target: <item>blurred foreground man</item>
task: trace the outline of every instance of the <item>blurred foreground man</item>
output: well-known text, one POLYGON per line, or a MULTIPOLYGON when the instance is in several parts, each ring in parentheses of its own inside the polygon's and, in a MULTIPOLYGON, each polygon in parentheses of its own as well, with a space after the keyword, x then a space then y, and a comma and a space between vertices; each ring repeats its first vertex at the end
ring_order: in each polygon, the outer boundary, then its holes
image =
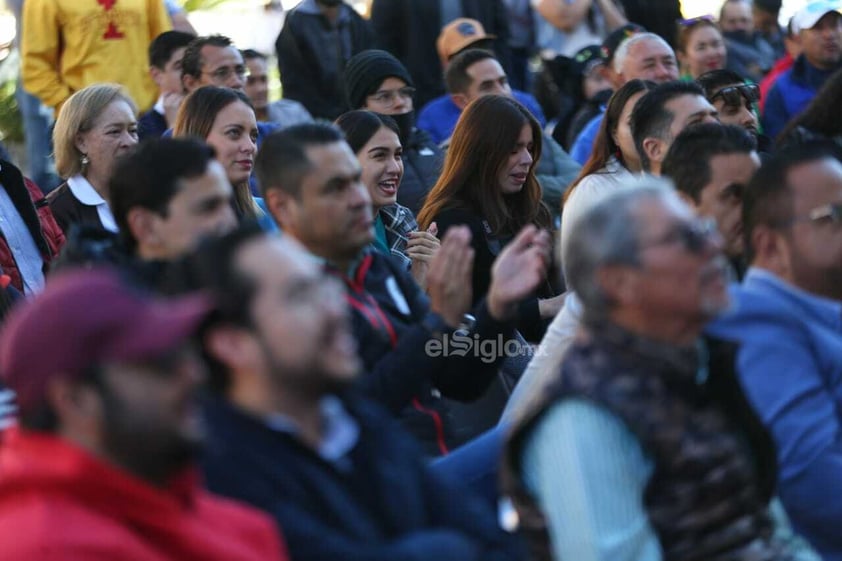
MULTIPOLYGON (((272 237, 255 228, 236 231, 203 248, 196 260, 196 277, 218 303, 218 313, 202 338, 213 369, 212 383, 218 394, 205 408, 210 440, 204 470, 211 490, 249 502, 272 514, 284 530, 293 558, 299 561, 352 559, 360 561, 410 560, 465 561, 500 561, 512 559, 507 535, 497 528, 493 509, 483 506, 455 484, 432 473, 414 440, 400 429, 386 411, 359 396, 353 386, 361 367, 342 283, 324 271, 300 245, 289 237, 272 237)), ((440 251, 448 251, 447 238, 440 251)))
POLYGON ((533 559, 610 559, 687 560, 696 559, 779 560, 796 558, 788 546, 773 536, 777 527, 768 510, 776 485, 773 443, 745 400, 733 367, 735 346, 699 335, 706 322, 727 308, 726 267, 714 221, 699 219, 668 185, 649 178, 640 186, 618 191, 585 214, 574 228, 569 249, 568 280, 582 302, 584 330, 565 355, 560 371, 544 391, 543 398, 515 423, 503 464, 505 486, 519 513, 520 524, 533 548, 533 559))
POLYGON ((200 488, 192 460, 202 437, 194 400, 204 370, 186 342, 209 310, 202 300, 155 301, 130 291, 113 272, 91 270, 57 276, 38 297, 14 310, 0 335, 0 368, 4 383, 17 392, 21 427, 6 430, 0 450, 0 539, 3 561, 88 561, 96 559, 147 561, 216 560, 262 561, 287 559, 277 533, 270 520, 246 507, 210 495, 200 488))
POLYGON ((738 370, 748 398, 774 438, 778 453, 780 497, 797 530, 810 540, 826 561, 842 561, 842 536, 838 530, 842 514, 842 445, 839 434, 842 427, 842 294, 842 167, 837 146, 829 143, 810 143, 777 153, 758 172, 746 189, 743 214, 750 268, 741 286, 734 288, 735 310, 710 326, 711 333, 739 342, 738 370))

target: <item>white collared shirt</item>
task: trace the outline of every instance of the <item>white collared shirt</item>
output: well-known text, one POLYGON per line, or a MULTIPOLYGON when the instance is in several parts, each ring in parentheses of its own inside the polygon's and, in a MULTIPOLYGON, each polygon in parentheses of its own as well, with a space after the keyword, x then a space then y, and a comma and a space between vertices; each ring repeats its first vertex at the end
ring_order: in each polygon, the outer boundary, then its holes
POLYGON ((68 186, 75 198, 84 205, 96 207, 97 213, 102 226, 107 230, 114 233, 118 233, 118 227, 111 211, 107 203, 88 181, 87 179, 80 175, 75 175, 67 180, 68 186))

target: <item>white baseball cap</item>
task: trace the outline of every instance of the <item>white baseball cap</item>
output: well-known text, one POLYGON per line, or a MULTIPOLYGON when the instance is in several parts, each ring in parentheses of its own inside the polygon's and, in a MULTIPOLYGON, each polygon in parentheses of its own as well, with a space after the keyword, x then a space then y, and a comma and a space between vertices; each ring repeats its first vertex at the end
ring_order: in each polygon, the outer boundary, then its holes
POLYGON ((801 9, 793 16, 792 23, 793 32, 797 33, 804 30, 814 27, 821 18, 828 13, 835 12, 842 14, 842 0, 816 0, 809 3, 801 9))

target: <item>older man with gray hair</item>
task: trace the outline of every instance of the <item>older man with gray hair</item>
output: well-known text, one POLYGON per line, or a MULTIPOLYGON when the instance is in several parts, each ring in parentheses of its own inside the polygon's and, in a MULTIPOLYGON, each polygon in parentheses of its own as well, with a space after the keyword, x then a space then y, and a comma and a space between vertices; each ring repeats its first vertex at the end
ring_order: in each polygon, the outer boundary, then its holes
POLYGON ((561 368, 538 401, 514 424, 502 464, 504 488, 518 511, 520 524, 536 559, 789 559, 798 555, 775 536, 776 522, 768 512, 775 488, 775 456, 771 440, 745 400, 733 368, 734 345, 700 336, 705 323, 729 306, 725 264, 714 222, 699 219, 666 182, 651 177, 632 188, 617 191, 587 212, 577 223, 569 244, 568 280, 582 302, 584 329, 564 358, 561 368))
MULTIPOLYGON (((663 38, 653 33, 644 32, 634 34, 624 40, 618 47, 613 57, 613 64, 609 71, 609 77, 616 91, 630 79, 651 80, 659 84, 677 80, 679 76, 678 64, 674 51, 663 38)), ((570 155, 579 163, 584 165, 591 153, 593 145, 604 116, 604 111, 588 123, 579 135, 571 148, 570 155)))

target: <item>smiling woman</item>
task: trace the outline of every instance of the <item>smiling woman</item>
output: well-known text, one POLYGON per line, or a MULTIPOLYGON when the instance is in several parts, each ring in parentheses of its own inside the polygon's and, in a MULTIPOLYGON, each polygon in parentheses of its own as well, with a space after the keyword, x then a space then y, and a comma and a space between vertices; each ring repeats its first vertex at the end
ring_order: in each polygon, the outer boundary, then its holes
POLYGON ((262 213, 251 194, 248 181, 253 168, 258 130, 254 111, 250 102, 243 92, 229 88, 206 86, 196 90, 185 99, 178 113, 173 131, 173 137, 193 136, 204 140, 215 149, 217 159, 222 165, 234 189, 235 197, 235 209, 240 218, 256 218, 262 213))

